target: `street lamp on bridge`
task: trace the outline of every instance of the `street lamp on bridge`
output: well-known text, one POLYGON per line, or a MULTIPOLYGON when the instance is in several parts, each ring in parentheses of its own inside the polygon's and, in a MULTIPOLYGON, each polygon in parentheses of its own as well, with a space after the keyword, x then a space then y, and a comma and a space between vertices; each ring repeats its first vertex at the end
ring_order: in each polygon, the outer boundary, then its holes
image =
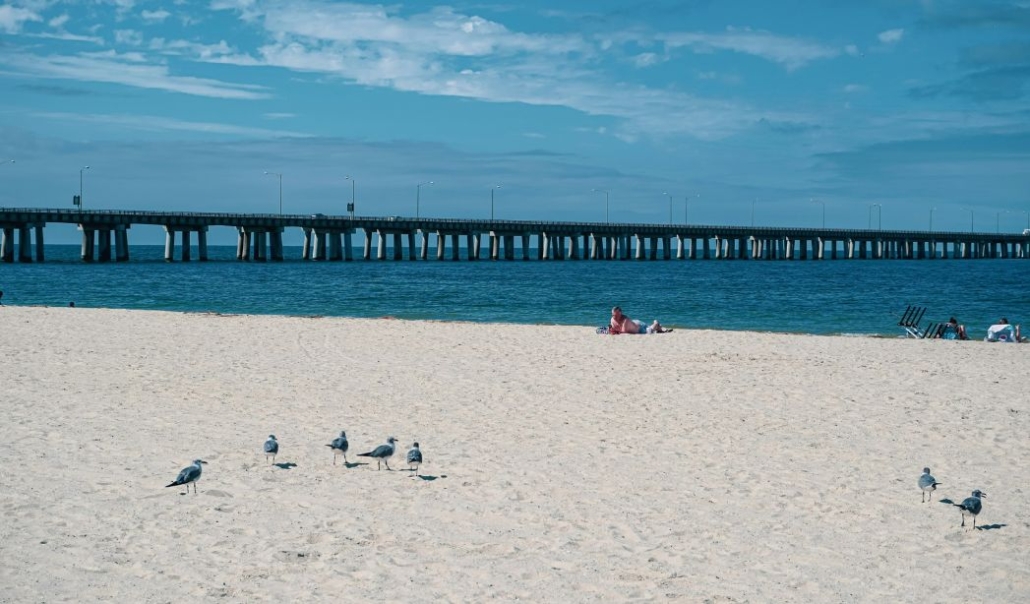
POLYGON ((663 192, 663 196, 664 195, 668 196, 669 202, 669 224, 671 225, 673 222, 673 196, 667 192, 663 192))
POLYGON ((77 200, 77 204, 80 211, 82 210, 83 190, 83 172, 91 167, 87 165, 79 169, 80 177, 80 186, 79 195, 77 200))
POLYGON ((605 195, 605 224, 609 223, 609 198, 610 190, 603 190, 595 188, 591 190, 594 192, 603 192, 605 195))
POLYGON ((279 215, 282 216, 282 180, 283 174, 281 173, 267 171, 263 171, 265 175, 272 175, 278 177, 279 185, 279 215))
POLYGON ((963 208, 966 210, 970 212, 970 233, 974 233, 974 210, 969 208, 963 208))
POLYGON ((351 181, 352 185, 352 197, 351 202, 348 209, 350 216, 353 218, 355 207, 356 180, 350 175, 346 175, 345 180, 351 181))
POLYGON ((822 228, 825 229, 825 212, 826 210, 825 201, 816 199, 811 199, 812 203, 820 203, 822 206, 822 228))
POLYGON ((501 185, 497 184, 491 188, 491 211, 490 218, 492 222, 494 219, 494 194, 495 190, 501 188, 501 185))
POLYGON ((420 190, 422 186, 429 185, 433 185, 435 181, 425 181, 417 184, 416 191, 416 219, 420 218, 420 190))

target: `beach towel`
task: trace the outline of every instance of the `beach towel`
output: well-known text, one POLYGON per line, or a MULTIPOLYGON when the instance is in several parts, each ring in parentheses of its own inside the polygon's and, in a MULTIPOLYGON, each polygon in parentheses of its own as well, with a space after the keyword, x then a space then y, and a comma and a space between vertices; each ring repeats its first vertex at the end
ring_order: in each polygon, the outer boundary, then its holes
POLYGON ((1016 341, 1014 325, 1009 324, 996 324, 989 327, 985 341, 994 342, 1010 342, 1015 343, 1016 341))

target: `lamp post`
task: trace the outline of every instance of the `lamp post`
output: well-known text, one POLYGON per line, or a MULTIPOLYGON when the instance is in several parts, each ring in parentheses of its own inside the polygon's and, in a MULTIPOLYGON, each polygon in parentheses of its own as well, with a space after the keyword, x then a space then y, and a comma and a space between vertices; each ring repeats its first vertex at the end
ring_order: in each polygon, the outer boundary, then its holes
POLYGON ((80 186, 79 199, 79 203, 78 203, 80 211, 82 210, 83 190, 83 172, 91 167, 87 165, 79 169, 80 175, 80 186))
POLYGON ((609 196, 610 190, 601 190, 596 188, 591 191, 598 192, 603 192, 605 195, 605 224, 609 223, 609 196))
MULTIPOLYGON (((685 197, 685 220, 684 225, 689 223, 688 217, 689 219, 689 203, 690 195, 685 197)), ((700 194, 694 196, 700 198, 700 194)))
POLYGON ((279 181, 279 215, 282 216, 282 178, 283 174, 275 172, 265 171, 264 174, 269 175, 277 176, 279 181))
POLYGON ((420 190, 422 186, 427 185, 433 185, 435 181, 425 181, 417 184, 416 191, 416 219, 420 218, 420 190))
POLYGON ((491 211, 490 218, 492 222, 494 219, 494 194, 495 190, 500 188, 502 185, 496 185, 491 188, 491 211))
POLYGON ((929 230, 932 234, 933 230, 933 215, 934 211, 938 208, 934 207, 930 207, 929 226, 929 230))
POLYGON ((667 192, 663 192, 663 196, 664 195, 668 196, 669 202, 669 224, 671 225, 673 222, 673 196, 667 192))
POLYGON ((351 181, 352 185, 352 198, 350 206, 350 212, 352 218, 355 206, 356 181, 351 175, 346 175, 345 180, 351 181))
POLYGON ((814 203, 820 203, 822 206, 822 228, 825 229, 825 201, 821 200, 814 199, 810 200, 814 203))
POLYGON ((752 199, 751 210, 751 227, 755 227, 755 211, 756 199, 752 199))

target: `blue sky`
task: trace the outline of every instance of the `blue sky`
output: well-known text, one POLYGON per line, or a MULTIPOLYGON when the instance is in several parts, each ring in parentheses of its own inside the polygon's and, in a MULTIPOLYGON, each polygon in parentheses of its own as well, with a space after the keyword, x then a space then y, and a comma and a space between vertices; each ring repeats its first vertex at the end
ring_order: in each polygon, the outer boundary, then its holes
POLYGON ((492 187, 497 218, 544 220, 604 220, 606 189, 612 222, 666 222, 678 222, 747 225, 774 226, 820 226, 824 206, 827 227, 861 228, 881 217, 884 229, 927 229, 968 230, 1016 232, 1027 227, 1030 203, 1030 0, 699 1, 479 2, 385 4, 310 0, 106 1, 61 2, 30 0, 0 4, 0 159, 15 159, 0 166, 0 207, 69 207, 83 165, 85 208, 278 212, 278 181, 264 171, 283 173, 284 212, 341 214, 355 187, 358 214, 414 216, 418 182, 422 216, 489 218, 492 187))

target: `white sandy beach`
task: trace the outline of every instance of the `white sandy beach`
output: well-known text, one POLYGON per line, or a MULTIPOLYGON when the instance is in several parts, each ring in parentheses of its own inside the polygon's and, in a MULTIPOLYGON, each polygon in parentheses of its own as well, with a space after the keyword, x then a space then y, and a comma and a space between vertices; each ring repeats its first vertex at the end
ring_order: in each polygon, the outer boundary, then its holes
POLYGON ((677 330, 669 335, 599 337, 590 327, 550 327, 320 318, 289 318, 9 306, 0 308, 0 405, 4 458, 0 471, 0 602, 115 601, 119 602, 242 601, 593 602, 682 600, 688 602, 1030 602, 1030 345, 677 330), (350 461, 394 434, 405 451, 414 439, 423 444, 425 480, 371 466, 333 466, 329 442, 343 428, 351 441, 350 461), (937 499, 961 500, 977 487, 987 494, 976 531, 960 528, 960 513, 937 499), (196 495, 165 486, 195 457, 208 460, 196 495), (921 504, 916 481, 924 465, 943 483, 931 504, 921 504), (260 448, 268 433, 277 435, 286 469, 268 465, 260 448))

